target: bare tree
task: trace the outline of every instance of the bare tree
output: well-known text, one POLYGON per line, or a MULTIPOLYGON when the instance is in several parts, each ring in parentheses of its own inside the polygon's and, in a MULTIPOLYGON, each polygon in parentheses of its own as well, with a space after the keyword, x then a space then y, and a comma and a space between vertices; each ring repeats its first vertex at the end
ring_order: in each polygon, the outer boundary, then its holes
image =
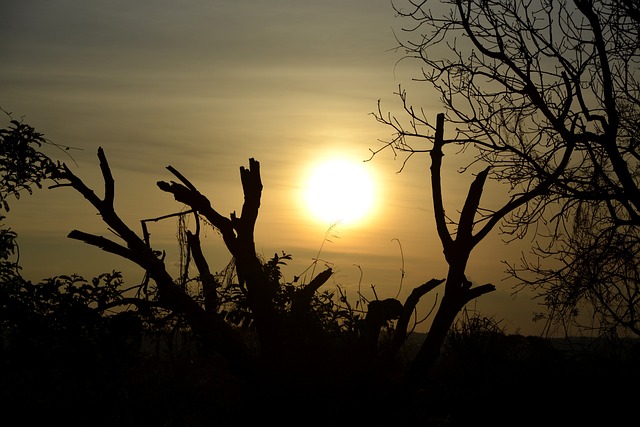
MULTIPOLYGON (((164 307, 185 317, 191 328, 211 346, 248 373, 256 367, 246 340, 241 340, 232 326, 223 316, 216 288, 222 286, 211 273, 202 251, 199 233, 201 220, 205 220, 219 231, 226 246, 232 256, 237 286, 245 301, 259 340, 261 363, 286 363, 292 355, 283 360, 283 355, 293 351, 294 341, 286 334, 292 331, 276 308, 276 295, 282 285, 279 274, 273 274, 273 268, 277 266, 278 256, 273 263, 264 263, 255 251, 254 232, 262 191, 259 162, 251 158, 249 168, 240 167, 244 201, 240 217, 233 212, 228 218, 217 212, 206 197, 174 167, 167 168, 180 182, 157 182, 158 187, 189 208, 184 214, 195 215, 196 231, 186 230, 186 242, 197 271, 204 298, 202 303, 193 298, 182 285, 183 278, 174 279, 167 270, 161 252, 152 248, 144 220, 142 237, 122 221, 114 209, 115 183, 105 154, 101 148, 97 151, 104 184, 104 197, 100 198, 63 163, 54 175, 59 183, 52 187, 71 186, 95 207, 108 227, 124 244, 104 237, 75 230, 68 234, 70 238, 79 240, 130 260, 143 268, 156 287, 159 303, 164 307)), ((330 267, 315 276, 309 283, 296 288, 290 302, 299 322, 304 313, 310 312, 314 294, 331 276, 332 272, 330 267)))
MULTIPOLYGON (((156 185, 188 208, 180 212, 142 221, 141 236, 124 223, 114 208, 115 182, 104 151, 100 147, 98 157, 104 185, 104 195, 102 199, 63 163, 57 165, 51 175, 57 182, 51 188, 70 186, 94 206, 111 232, 121 241, 76 230, 71 231, 68 236, 132 261, 144 270, 147 278, 139 287, 153 286, 153 291, 143 293, 156 295, 154 304, 183 317, 194 332, 201 337, 207 347, 222 354, 243 374, 289 373, 293 366, 311 375, 340 366, 336 374, 354 369, 366 376, 374 360, 392 361, 406 338, 408 319, 419 297, 442 281, 432 280, 419 289, 404 305, 397 301, 372 301, 369 305, 370 313, 354 313, 352 309, 338 307, 329 292, 319 296, 319 290, 334 273, 328 268, 312 277, 308 283, 282 283, 279 265, 291 256, 276 256, 268 262, 262 260, 255 248, 254 231, 260 205, 262 186, 259 161, 250 158, 248 168, 240 167, 244 201, 240 216, 233 212, 227 218, 216 211, 207 197, 200 193, 194 184, 173 167, 166 167, 178 181, 160 181, 156 185), (146 222, 192 214, 195 220, 194 230, 183 229, 188 256, 182 272, 175 279, 166 268, 163 252, 152 248, 146 222), (220 275, 212 274, 201 247, 200 232, 202 221, 218 230, 232 258, 232 274, 227 274, 228 284, 221 283, 220 275), (235 305, 241 300, 244 330, 254 331, 258 341, 257 351, 251 341, 239 336, 236 319, 228 316, 223 295, 235 293, 235 305), (383 348, 378 344, 382 326, 402 316, 393 345, 383 348), (203 298, 197 298, 183 285, 190 280, 196 280, 203 298), (192 260, 197 270, 196 276, 189 275, 186 268, 192 260), (327 327, 327 320, 336 323, 338 329, 327 327), (319 367, 321 360, 327 367, 319 367)), ((127 298, 114 302, 149 308, 149 299, 127 298)))
MULTIPOLYGON (((140 236, 124 223, 114 209, 115 183, 104 151, 100 147, 98 154, 104 185, 104 195, 102 199, 64 164, 60 164, 58 170, 52 175, 59 182, 52 187, 71 186, 95 207, 108 227, 124 244, 112 240, 105 237, 74 230, 69 233, 68 238, 76 239, 129 260, 142 267, 156 286, 159 304, 184 316, 193 330, 215 349, 245 369, 251 370, 254 364, 247 348, 239 339, 231 327, 216 315, 211 315, 216 309, 202 307, 198 302, 191 298, 172 276, 168 272, 159 251, 154 250, 149 243, 148 236, 140 236)), ((207 272, 199 262, 202 277, 206 277, 207 272)), ((206 199, 200 200, 201 206, 207 206, 206 199)), ((206 279, 203 286, 212 286, 206 279)), ((195 237, 192 237, 191 245, 194 246, 195 237)))
MULTIPOLYGON (((579 304, 587 302, 594 306, 600 322, 614 321, 631 331, 638 328, 634 317, 603 317, 604 313, 635 313, 638 301, 623 294, 635 295, 638 285, 626 271, 613 274, 613 269, 630 263, 616 263, 584 282, 580 294, 564 292, 576 281, 563 274, 549 261, 559 257, 562 269, 575 270, 580 259, 602 260, 620 255, 619 249, 601 244, 612 238, 619 243, 640 225, 640 155, 637 135, 640 127, 640 16, 637 2, 605 0, 531 0, 520 2, 505 0, 449 0, 440 2, 394 2, 397 13, 410 23, 398 41, 406 60, 418 60, 423 71, 416 80, 425 82, 439 93, 449 123, 455 126, 456 134, 449 142, 475 155, 469 166, 487 166, 487 178, 508 184, 510 201, 499 210, 479 213, 486 225, 500 217, 502 230, 510 241, 535 232, 537 244, 522 265, 509 265, 509 272, 542 293, 550 303, 563 305, 564 309, 549 311, 550 321, 562 322, 579 304), (584 233, 585 215, 595 215, 588 240, 584 233), (611 282, 611 276, 626 277, 621 281, 611 282), (558 245, 559 240, 572 246, 558 245)), ((412 108, 403 89, 398 94, 403 104, 406 120, 377 111, 378 120, 394 128, 395 137, 373 153, 388 148, 412 154, 430 150, 423 144, 434 127, 421 110, 412 108)), ((637 247, 627 253, 635 257, 637 247)))
MULTIPOLYGON (((420 296, 444 282, 445 286, 444 293, 424 342, 412 364, 408 378, 408 390, 412 392, 422 387, 427 381, 429 372, 437 360, 446 337, 457 316, 467 303, 484 294, 495 290, 494 284, 486 284, 474 287, 466 275, 467 264, 474 248, 508 215, 521 208, 525 208, 538 196, 545 193, 554 178, 566 166, 568 154, 560 165, 558 171, 547 180, 541 182, 529 192, 525 192, 515 195, 498 210, 488 211, 480 207, 481 198, 490 169, 489 166, 478 173, 471 184, 458 221, 452 222, 445 212, 441 178, 443 149, 447 145, 458 143, 458 139, 445 139, 444 134, 445 115, 441 113, 437 117, 437 122, 432 136, 426 135, 419 136, 432 141, 433 145, 429 151, 431 159, 431 185, 436 226, 438 235, 442 244, 445 260, 448 265, 448 272, 445 280, 431 281, 413 291, 404 307, 414 309, 408 301, 413 301, 416 293, 420 296)), ((407 136, 397 120, 389 116, 384 117, 380 109, 376 116, 377 120, 396 129, 396 140, 387 147, 404 150, 403 141, 407 136)), ((430 126, 426 119, 421 122, 426 126, 430 126)), ((412 119, 413 127, 416 123, 414 115, 412 119)), ((399 328, 395 333, 402 333, 403 329, 399 328)), ((401 326, 405 323, 399 322, 401 326)))

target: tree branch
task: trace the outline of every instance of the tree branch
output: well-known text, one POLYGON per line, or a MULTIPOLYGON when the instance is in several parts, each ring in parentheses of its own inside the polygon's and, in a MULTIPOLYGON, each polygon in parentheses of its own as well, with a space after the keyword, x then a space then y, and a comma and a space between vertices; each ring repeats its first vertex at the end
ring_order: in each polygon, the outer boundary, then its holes
POLYGON ((430 153, 432 163, 430 168, 431 172, 432 192, 435 219, 436 223, 437 231, 444 248, 445 257, 450 250, 453 241, 446 225, 446 217, 443 204, 441 178, 441 169, 443 153, 442 150, 444 143, 444 121, 445 117, 443 113, 438 113, 437 120, 436 131, 433 148, 430 153))

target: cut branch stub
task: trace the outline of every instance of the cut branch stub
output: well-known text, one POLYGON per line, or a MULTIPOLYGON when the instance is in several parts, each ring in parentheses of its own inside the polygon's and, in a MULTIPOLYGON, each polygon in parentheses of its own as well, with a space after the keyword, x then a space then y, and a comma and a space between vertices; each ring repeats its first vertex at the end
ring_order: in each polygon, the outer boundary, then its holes
POLYGON ((407 298, 402 307, 402 311, 399 316, 392 339, 381 355, 377 362, 383 364, 387 364, 394 359, 404 343, 408 335, 408 329, 409 323, 418 303, 422 297, 446 281, 443 279, 436 279, 434 278, 415 288, 407 298))
POLYGON ((466 201, 461 212, 456 241, 461 243, 465 242, 472 245, 472 234, 475 216, 477 212, 486 179, 490 168, 488 167, 477 175, 475 179, 470 186, 466 201))
POLYGON ((452 239, 446 224, 447 221, 443 203, 441 179, 441 167, 443 154, 442 149, 444 142, 443 133, 444 135, 444 114, 441 113, 437 115, 437 121, 436 134, 434 140, 434 146, 430 153, 432 161, 431 168, 431 173, 432 193, 434 208, 434 213, 437 231, 444 248, 445 255, 453 243, 452 239))
POLYGON ((252 252, 255 252, 254 232, 261 200, 261 196, 263 187, 260 174, 260 163, 251 157, 249 160, 249 169, 240 166, 241 179, 244 195, 244 201, 240 220, 234 223, 234 227, 238 234, 238 238, 243 242, 240 244, 252 252))
POLYGON ((198 270, 202 286, 205 306, 205 310, 208 314, 212 315, 217 312, 218 304, 218 299, 216 289, 218 283, 215 277, 211 272, 207 261, 203 254, 199 236, 187 231, 186 235, 188 244, 191 248, 194 261, 198 270))
POLYGON ((312 279, 310 283, 305 286, 298 291, 295 296, 292 303, 292 312, 299 313, 308 312, 310 304, 315 293, 330 277, 333 273, 332 268, 327 268, 312 279))

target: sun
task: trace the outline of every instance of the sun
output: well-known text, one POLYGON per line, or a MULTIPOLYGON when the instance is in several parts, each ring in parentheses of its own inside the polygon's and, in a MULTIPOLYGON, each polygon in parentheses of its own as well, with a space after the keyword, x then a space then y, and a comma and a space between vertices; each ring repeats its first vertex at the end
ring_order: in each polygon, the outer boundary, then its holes
POLYGON ((312 166, 304 187, 304 203, 311 216, 317 220, 329 224, 339 223, 343 225, 363 222, 373 209, 375 200, 375 187, 373 178, 362 161, 358 161, 345 158, 335 158, 322 161, 312 166))

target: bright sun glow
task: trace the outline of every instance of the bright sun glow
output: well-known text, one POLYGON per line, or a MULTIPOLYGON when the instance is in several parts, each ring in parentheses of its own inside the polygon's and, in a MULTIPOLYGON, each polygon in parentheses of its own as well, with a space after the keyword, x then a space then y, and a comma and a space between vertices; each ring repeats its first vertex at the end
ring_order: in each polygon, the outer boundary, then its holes
POLYGON ((330 224, 338 222, 342 224, 348 224, 360 222, 370 213, 374 203, 375 190, 372 178, 361 161, 342 159, 332 159, 320 163, 314 166, 305 186, 304 197, 305 205, 317 220, 330 224))

